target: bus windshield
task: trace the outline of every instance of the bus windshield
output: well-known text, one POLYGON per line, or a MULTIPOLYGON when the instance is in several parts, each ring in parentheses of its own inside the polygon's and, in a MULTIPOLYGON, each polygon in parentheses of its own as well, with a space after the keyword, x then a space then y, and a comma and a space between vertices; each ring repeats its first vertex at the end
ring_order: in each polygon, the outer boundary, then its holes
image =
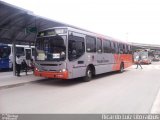
POLYGON ((11 50, 9 46, 0 46, 0 58, 9 58, 10 52, 11 54, 11 50))
POLYGON ((64 61, 66 57, 66 36, 61 36, 57 35, 55 36, 45 37, 37 38, 36 43, 36 58, 35 58, 36 60, 47 61, 64 61))

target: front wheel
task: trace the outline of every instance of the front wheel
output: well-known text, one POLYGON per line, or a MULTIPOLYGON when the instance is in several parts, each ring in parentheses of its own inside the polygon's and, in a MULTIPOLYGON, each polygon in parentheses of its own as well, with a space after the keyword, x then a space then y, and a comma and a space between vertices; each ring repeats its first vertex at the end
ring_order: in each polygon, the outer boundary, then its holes
POLYGON ((92 79, 93 75, 93 72, 91 68, 89 66, 86 70, 86 76, 84 77, 84 81, 87 82, 88 82, 92 79))

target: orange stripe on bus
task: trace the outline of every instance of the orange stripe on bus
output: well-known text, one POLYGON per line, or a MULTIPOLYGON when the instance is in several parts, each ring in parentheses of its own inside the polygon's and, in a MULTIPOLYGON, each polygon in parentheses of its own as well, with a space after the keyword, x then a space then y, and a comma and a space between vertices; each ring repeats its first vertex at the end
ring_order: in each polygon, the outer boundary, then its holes
POLYGON ((49 78, 57 78, 64 79, 68 79, 68 71, 62 72, 52 72, 42 71, 42 72, 35 70, 34 72, 35 76, 39 76, 49 78))
POLYGON ((114 64, 112 69, 116 71, 116 70, 120 70, 120 66, 121 62, 124 62, 124 68, 130 67, 133 63, 132 55, 128 54, 121 54, 117 55, 119 54, 114 54, 115 66, 114 64))

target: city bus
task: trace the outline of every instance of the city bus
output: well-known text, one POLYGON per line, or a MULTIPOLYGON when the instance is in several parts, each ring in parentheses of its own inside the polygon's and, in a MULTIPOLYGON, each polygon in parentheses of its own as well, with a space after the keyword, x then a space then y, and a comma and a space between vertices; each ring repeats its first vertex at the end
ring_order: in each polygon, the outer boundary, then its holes
POLYGON ((151 64, 152 60, 151 56, 149 56, 149 52, 151 52, 147 50, 143 50, 142 52, 141 50, 141 63, 144 64, 151 64))
MULTIPOLYGON (((11 44, 2 44, 1 42, 0 47, 0 69, 12 69, 13 67, 13 49, 11 44)), ((34 59, 35 48, 34 46, 22 45, 16 45, 16 55, 20 55, 21 59, 25 60, 28 65, 29 65, 30 59, 34 59)))
POLYGON ((4 44, 0 44, 0 69, 11 68, 10 63, 9 57, 11 52, 11 50, 9 46, 4 44))
POLYGON ((152 55, 150 50, 144 49, 139 49, 139 53, 135 52, 134 55, 134 63, 137 63, 140 55, 141 58, 140 63, 143 64, 151 64, 152 62, 152 55))
POLYGON ((160 61, 160 51, 159 50, 155 50, 154 52, 153 50, 153 61, 160 61))
POLYGON ((119 41, 112 38, 84 30, 71 27, 54 27, 56 28, 51 28, 43 30, 38 32, 35 44, 35 69, 34 73, 36 76, 40 76, 48 78, 68 79, 83 77, 85 81, 90 81, 93 76, 104 73, 114 71, 118 71, 123 72, 125 68, 131 66, 133 62, 132 53, 132 47, 130 44, 119 41))

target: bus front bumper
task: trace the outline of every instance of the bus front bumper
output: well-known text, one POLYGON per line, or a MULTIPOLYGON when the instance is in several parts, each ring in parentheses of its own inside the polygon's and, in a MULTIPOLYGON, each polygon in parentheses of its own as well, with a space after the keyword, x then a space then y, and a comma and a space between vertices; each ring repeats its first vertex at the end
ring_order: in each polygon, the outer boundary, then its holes
POLYGON ((34 71, 34 75, 37 76, 49 78, 53 78, 64 79, 68 79, 68 71, 60 72, 55 72, 43 71, 39 71, 35 69, 34 71))

